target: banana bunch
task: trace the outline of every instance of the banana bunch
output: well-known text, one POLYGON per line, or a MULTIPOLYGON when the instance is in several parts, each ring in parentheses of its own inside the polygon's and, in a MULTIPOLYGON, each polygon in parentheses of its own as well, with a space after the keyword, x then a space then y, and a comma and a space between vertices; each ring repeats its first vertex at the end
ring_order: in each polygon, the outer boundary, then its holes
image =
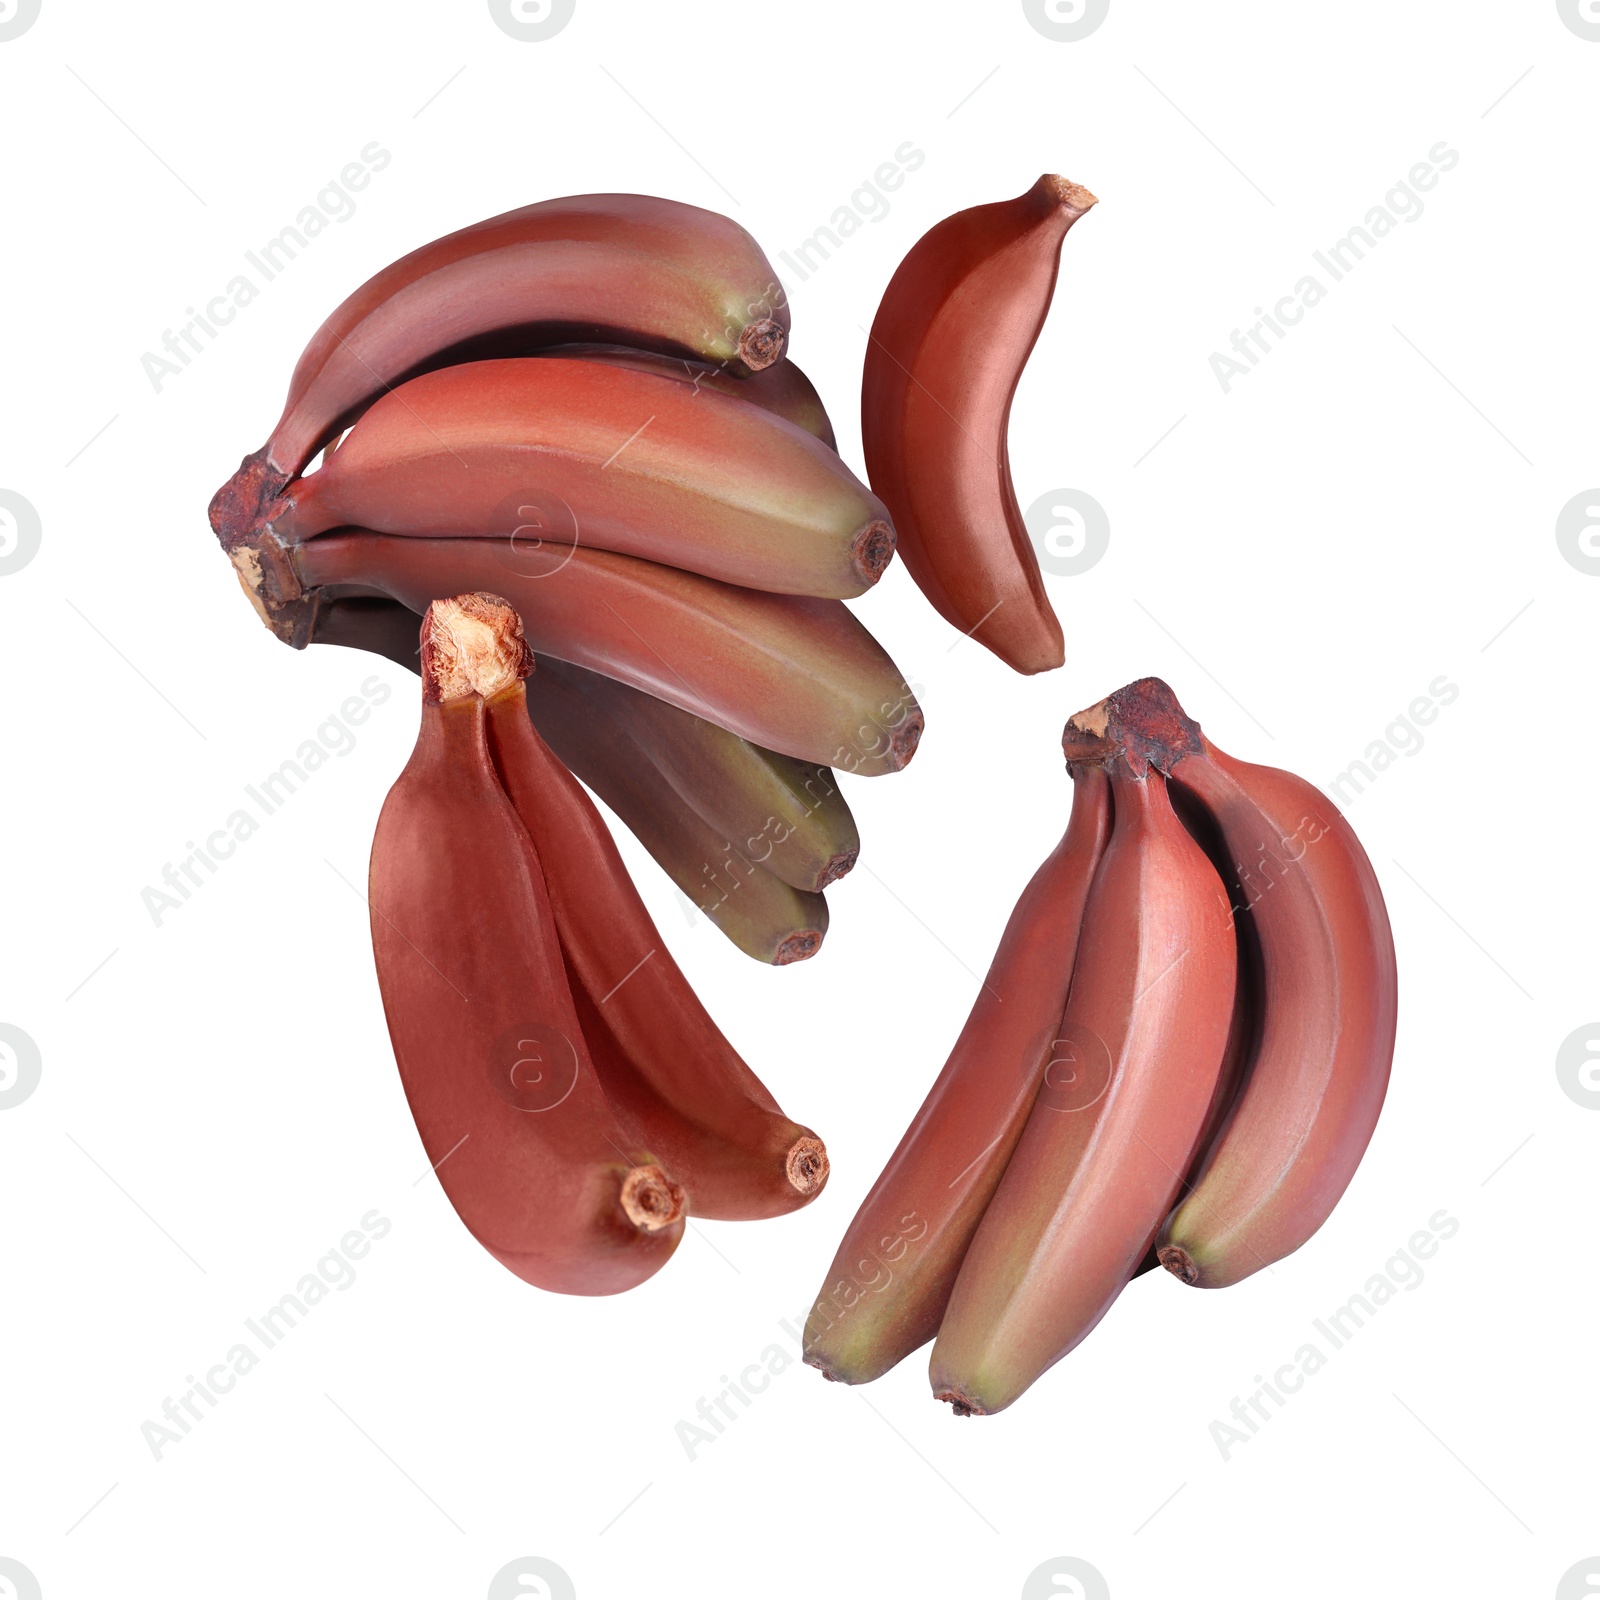
POLYGON ((1394 947, 1381 892, 1367 855, 1332 802, 1298 776, 1236 760, 1211 745, 1162 681, 1144 678, 1069 720, 1063 742, 1075 793, 1065 837, 1021 894, 972 1013, 939 1077, 845 1235, 805 1326, 805 1359, 837 1382, 870 1382, 930 1339, 932 1393, 965 1416, 1004 1409, 1093 1329, 1131 1278, 1158 1262, 1187 1284, 1218 1288, 1236 1283, 1302 1246, 1331 1214, 1368 1146, 1385 1094, 1395 1039, 1397 988, 1394 947))
POLYGON ((654 1275, 677 1248, 687 1215, 749 1220, 788 1213, 820 1193, 829 1172, 825 1147, 812 1131, 791 1121, 706 1014, 649 918, 594 804, 530 722, 525 685, 534 663, 516 612, 497 596, 470 593, 430 603, 419 632, 423 712, 416 750, 385 801, 374 836, 369 885, 372 936, 380 989, 402 1084, 429 1158, 454 1209, 476 1240, 516 1275, 546 1290, 590 1296, 624 1291, 654 1275))
POLYGON ((212 499, 210 521, 261 619, 289 645, 329 642, 379 649, 415 667, 415 626, 434 600, 477 591, 507 596, 549 667, 528 699, 534 721, 567 763, 623 816, 679 887, 742 950, 762 961, 789 962, 815 953, 828 925, 823 890, 853 866, 860 843, 833 771, 872 775, 900 770, 915 753, 924 719, 900 671, 843 603, 876 584, 896 550, 887 509, 836 455, 832 427, 813 386, 785 355, 790 315, 780 284, 755 241, 727 217, 652 196, 595 194, 533 204, 431 242, 384 269, 334 310, 299 358, 279 423, 212 499))

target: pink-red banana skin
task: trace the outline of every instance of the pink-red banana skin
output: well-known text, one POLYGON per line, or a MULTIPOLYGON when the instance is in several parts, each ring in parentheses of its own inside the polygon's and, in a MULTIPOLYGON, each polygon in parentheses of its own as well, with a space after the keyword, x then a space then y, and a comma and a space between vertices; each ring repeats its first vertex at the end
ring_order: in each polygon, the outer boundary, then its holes
POLYGON ((481 697, 426 699, 417 748, 380 812, 371 858, 369 900, 379 982, 401 1079, 430 1162, 459 1217, 483 1246, 519 1277, 549 1291, 587 1295, 614 1294, 646 1280, 670 1258, 682 1234, 682 1196, 618 1125, 588 1058, 567 983, 537 854, 497 779, 489 752, 481 697), (642 1184, 645 1225, 638 1220, 642 1184))
POLYGON ((739 376, 728 368, 621 345, 571 344, 551 348, 540 353, 555 358, 597 360, 663 376, 693 387, 738 398, 769 411, 812 434, 831 449, 837 449, 835 433, 819 394, 801 369, 791 359, 782 359, 754 374, 739 376))
POLYGON ((244 583, 276 630, 311 590, 325 585, 362 587, 388 595, 421 614, 433 599, 479 588, 504 595, 518 609, 536 651, 617 678, 782 754, 864 776, 898 771, 910 761, 920 739, 924 718, 903 678, 873 637, 840 601, 752 592, 649 562, 597 550, 529 552, 490 540, 416 539, 357 532, 327 535, 285 550, 268 539, 234 554, 244 583))
POLYGON ((725 729, 609 677, 567 664, 562 669, 627 732, 679 797, 749 862, 762 866, 794 888, 819 893, 854 868, 861 844, 854 820, 831 769, 799 762, 752 744, 725 729))
MULTIPOLYGON (((796 889, 819 893, 854 867, 861 843, 852 815, 830 768, 801 763, 759 747, 718 726, 598 673, 564 664, 558 669, 620 724, 660 776, 664 790, 670 790, 749 864, 760 866, 796 889)), ((318 609, 312 641, 373 651, 412 671, 419 671, 416 614, 387 597, 325 599, 318 609)), ((595 793, 616 811, 620 805, 602 785, 595 793)))
POLYGON ((792 1122, 704 1010, 650 917, 592 800, 535 731, 520 681, 488 700, 488 742, 503 786, 541 854, 555 923, 584 1030, 608 1097, 638 1141, 654 1151, 687 1191, 693 1215, 745 1221, 784 1214, 815 1198, 827 1174, 826 1153, 813 1132, 792 1122))
POLYGON ((461 347, 486 337, 515 340, 514 353, 574 340, 618 340, 749 372, 768 366, 783 355, 790 320, 786 296, 760 248, 743 228, 717 213, 648 195, 598 194, 550 200, 502 214, 433 241, 386 267, 345 300, 319 328, 295 368, 284 410, 266 445, 251 454, 212 500, 211 525, 228 546, 251 531, 263 507, 376 397, 411 376, 455 359, 461 347))
POLYGON ((1113 830, 1092 884, 1060 1035, 1071 1046, 1072 1076, 1046 1079, 1002 1178, 962 1262, 930 1359, 932 1392, 962 1415, 995 1413, 1009 1405, 1092 1330, 1138 1267, 1180 1187, 1213 1100, 1232 1015, 1236 953, 1226 897, 1214 869, 1177 819, 1159 773, 1113 765, 1113 830))
POLYGON ((1066 833, 1019 896, 971 1014, 930 1093, 847 1230, 805 1326, 803 1358, 833 1380, 859 1384, 873 1380, 935 1336, 963 1257, 1017 1143, 1054 1047, 1093 876, 1111 831, 1111 785, 1102 771, 1083 769, 1074 774, 1074 800, 1066 833))
POLYGON ((291 482, 265 516, 281 542, 302 542, 337 526, 411 536, 517 537, 519 543, 578 544, 633 555, 754 589, 835 598, 854 598, 876 583, 892 557, 895 538, 883 506, 827 445, 791 422, 743 399, 614 362, 536 357, 455 365, 414 379, 377 400, 315 473, 291 482))
POLYGON ((661 780, 644 753, 561 663, 545 661, 528 686, 528 707, 536 728, 567 768, 603 798, 690 901, 743 953, 766 964, 783 965, 810 958, 819 950, 829 925, 826 897, 797 890, 741 856, 726 839, 715 833, 661 780))
POLYGON ((1063 236, 1097 200, 1085 188, 1048 175, 1015 200, 975 207, 944 219, 913 246, 889 282, 871 330, 862 383, 863 449, 871 486, 890 510, 902 559, 926 597, 945 618, 1023 674, 1058 668, 1065 658, 1062 631, 1048 600, 1010 476, 1007 433, 1012 396, 1052 300, 1063 236))
POLYGON ((1225 755, 1195 730, 1198 747, 1172 764, 1173 781, 1189 790, 1216 819, 1244 886, 1263 969, 1260 1029, 1241 1090, 1187 1195, 1179 1203, 1158 1239, 1159 1258, 1182 1281, 1207 1288, 1232 1285, 1298 1249, 1317 1231, 1344 1193, 1369 1143, 1385 1097, 1395 1041, 1398 987, 1394 943, 1380 887, 1365 851, 1333 803, 1308 782, 1282 770, 1247 764, 1225 755))

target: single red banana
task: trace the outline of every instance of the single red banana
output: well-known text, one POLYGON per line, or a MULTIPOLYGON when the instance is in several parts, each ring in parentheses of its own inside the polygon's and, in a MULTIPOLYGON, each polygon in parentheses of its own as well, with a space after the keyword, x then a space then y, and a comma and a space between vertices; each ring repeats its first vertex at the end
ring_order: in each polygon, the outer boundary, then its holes
POLYGON ((1188 791, 1216 822, 1244 892, 1247 922, 1261 963, 1260 1025, 1235 1102, 1157 1241, 1161 1262, 1185 1283, 1217 1288, 1238 1282, 1298 1249, 1326 1221, 1354 1175, 1380 1115, 1390 1074, 1397 1018, 1397 975, 1393 940, 1380 886, 1365 851, 1331 800, 1296 775, 1236 760, 1211 745, 1163 682, 1148 678, 1110 697, 1114 724, 1132 725, 1178 789, 1188 791))
POLYGON ((1216 1093, 1233 1008, 1236 952, 1226 895, 1217 874, 1173 812, 1163 777, 1131 751, 1108 751, 1100 739, 1100 706, 1068 722, 1069 761, 1107 762, 1113 786, 1113 830, 1092 885, 1060 1035, 1070 1051, 1072 1074, 1047 1079, 958 1273, 930 1360, 932 1392, 962 1415, 991 1414, 1009 1405, 1091 1331, 1136 1271, 1177 1194, 1216 1093))
POLYGON ((692 1215, 743 1221, 797 1210, 820 1192, 829 1170, 824 1146, 812 1131, 791 1121, 706 1012, 667 949, 592 801, 535 730, 520 680, 487 701, 490 750, 501 782, 545 863, 550 902, 584 1032, 609 1100, 634 1138, 651 1148, 686 1189, 692 1215))
POLYGON ((611 678, 565 664, 560 669, 627 732, 678 796, 750 863, 761 866, 795 888, 818 893, 853 870, 861 844, 854 819, 830 768, 797 761, 763 748, 719 726, 611 678))
POLYGON ((437 239, 383 269, 344 301, 317 331, 295 368, 284 410, 265 446, 248 457, 212 500, 211 525, 228 547, 251 532, 264 506, 379 395, 413 375, 470 355, 472 342, 487 337, 517 353, 576 339, 617 340, 752 373, 775 363, 784 353, 790 317, 786 297, 761 249, 743 228, 714 212, 651 196, 610 194, 565 197, 517 209, 437 239))
POLYGON ((871 485, 890 511, 903 561, 930 602, 954 626, 978 640, 1019 672, 1034 673, 1059 667, 1064 659, 1063 633, 1048 600, 1012 483, 1006 445, 1011 398, 1051 303, 1064 235, 1097 201, 1087 189, 1058 177, 1045 176, 1018 199, 965 210, 939 223, 914 245, 890 280, 871 330, 862 385, 863 449, 871 485))
POLYGON ((873 1380, 936 1335, 964 1255, 1017 1144, 1047 1068, 1052 1065, 1090 886, 1111 829, 1112 795, 1104 772, 1087 768, 1074 772, 1074 798, 1066 834, 1026 886, 1011 915, 976 1003, 938 1079, 845 1234, 805 1327, 804 1359, 835 1381, 861 1383, 873 1380))
POLYGON ((395 535, 481 537, 612 550, 766 592, 850 598, 875 585, 894 553, 894 534, 883 507, 828 445, 767 409, 668 375, 605 361, 537 357, 456 365, 413 379, 377 400, 315 473, 292 481, 265 514, 267 527, 284 543, 302 543, 334 527, 360 527, 395 535))
POLYGON ((664 1264, 682 1236, 683 1192, 617 1123, 590 1063, 566 979, 538 855, 496 776, 486 737, 484 691, 494 692, 527 667, 527 653, 514 617, 490 597, 466 596, 431 607, 422 630, 424 701, 420 741, 380 812, 372 851, 369 898, 376 969, 402 1083, 429 1159, 452 1205, 474 1237, 512 1272, 541 1288, 575 1294, 610 1294, 640 1284, 664 1264))
POLYGON ((504 594, 520 612, 537 652, 617 678, 761 745, 806 762, 864 775, 898 771, 910 761, 920 739, 924 719, 908 686, 883 649, 840 601, 761 594, 633 558, 591 549, 529 551, 491 540, 401 538, 360 532, 327 535, 285 550, 268 536, 236 551, 233 557, 246 593, 278 636, 298 645, 309 639, 316 601, 305 593, 322 586, 354 586, 389 595, 420 614, 432 599, 480 588, 504 594))
POLYGON ((754 374, 742 377, 725 367, 621 345, 573 344, 554 347, 540 353, 551 357, 600 361, 668 377, 692 387, 742 399, 791 422, 833 449, 837 449, 835 433, 820 396, 808 378, 791 359, 782 359, 754 374))
POLYGON ((767 964, 784 965, 811 957, 819 949, 829 923, 824 896, 797 890, 741 855, 728 840, 714 832, 661 781, 638 746, 557 662, 546 661, 528 687, 528 705, 535 727, 569 770, 600 794, 684 894, 740 951, 767 964))
MULTIPOLYGON (((859 834, 835 775, 829 768, 801 763, 750 743, 725 729, 598 673, 564 664, 560 670, 607 710, 638 744, 666 787, 752 864, 762 866, 793 887, 818 893, 851 870, 859 854, 859 834)), ((318 608, 312 642, 370 650, 416 672, 420 670, 416 639, 418 616, 387 597, 324 599, 318 608)), ((617 809, 604 787, 598 787, 599 798, 617 809)))

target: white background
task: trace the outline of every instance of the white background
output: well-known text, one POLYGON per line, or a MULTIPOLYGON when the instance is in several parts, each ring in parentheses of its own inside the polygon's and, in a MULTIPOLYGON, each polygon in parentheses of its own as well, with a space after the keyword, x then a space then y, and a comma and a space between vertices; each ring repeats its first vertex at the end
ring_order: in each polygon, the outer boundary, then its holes
POLYGON ((558 38, 516 42, 481 3, 134 7, 46 0, 37 23, 0 47, 0 145, 5 151, 0 483, 38 508, 41 551, 0 583, 6 760, 0 1018, 38 1043, 41 1085, 0 1119, 0 1554, 27 1566, 47 1600, 90 1595, 478 1595, 517 1556, 557 1562, 581 1596, 1015 1595, 1054 1556, 1093 1563, 1113 1595, 1554 1594, 1568 1568, 1600 1551, 1588 1446, 1597 1424, 1589 1234, 1599 1118, 1557 1083, 1560 1042, 1600 1013, 1592 929, 1596 578, 1557 550, 1557 513, 1596 481, 1595 104, 1600 55, 1547 1, 1412 7, 1118 0, 1090 38, 1052 43, 1012 0, 981 4, 755 6, 583 0, 558 38), (907 773, 849 785, 865 848, 814 962, 770 971, 739 955, 623 840, 661 929, 713 1012, 792 1112, 828 1139, 833 1182, 808 1212, 764 1225, 696 1224, 669 1269, 624 1298, 582 1302, 530 1290, 471 1243, 431 1178, 393 1071, 359 896, 374 819, 416 733, 414 679, 346 650, 286 651, 255 622, 205 524, 211 491, 270 428, 298 350, 336 301, 390 259, 435 235, 533 199, 608 188, 658 192, 729 212, 761 239, 793 295, 795 355, 821 388, 854 466, 863 330, 900 255, 952 210, 1018 193, 1046 170, 1087 183, 1103 202, 1068 238, 1055 306, 1017 397, 1010 444, 1020 501, 1074 487, 1107 508, 1110 551, 1088 574, 1048 580, 1069 639, 1062 671, 1024 681, 941 622, 898 567, 856 609, 920 689, 929 732, 907 773), (922 1356, 863 1391, 830 1386, 797 1362, 692 1461, 674 1428, 804 1313, 847 1221, 944 1059, 1017 891, 1064 826, 1061 722, 1114 687, 1159 673, 1226 750, 1330 782, 1442 674, 1460 695, 1347 809, 1385 884, 1399 949, 1403 1003, 1392 1093, 1367 1160, 1337 1215, 1306 1250, 1227 1294, 1187 1291, 1161 1273, 1138 1281, 1084 1346, 1003 1416, 959 1422, 929 1398, 922 1356), (349 1289, 328 1299, 158 1463, 139 1430, 374 1207, 393 1223, 349 1289), (313 781, 158 928, 139 897, 375 671, 396 691, 313 781), (331 226, 159 394, 140 363, 373 140, 393 154, 347 221, 331 226), (1258 1435, 1224 1459, 1208 1430, 1442 1208, 1458 1234, 1258 1435), (1207 362, 1444 140, 1460 162, 1269 357, 1225 394, 1207 362), (780 263, 907 140, 927 159, 806 282, 780 263))

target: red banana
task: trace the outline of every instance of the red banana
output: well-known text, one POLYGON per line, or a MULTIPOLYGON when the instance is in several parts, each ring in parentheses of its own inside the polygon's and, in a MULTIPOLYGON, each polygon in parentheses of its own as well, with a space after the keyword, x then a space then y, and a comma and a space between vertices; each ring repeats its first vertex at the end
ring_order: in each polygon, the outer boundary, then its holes
POLYGON ((753 372, 777 362, 786 344, 790 313, 781 285, 758 245, 742 227, 716 213, 647 195, 600 194, 550 200, 499 215, 431 242, 382 270, 345 300, 320 327, 295 367, 284 409, 266 445, 249 456, 212 500, 211 524, 227 546, 246 536, 286 483, 378 396, 410 376, 463 358, 487 338, 497 350, 516 354, 575 339, 614 340, 753 372))
POLYGON ((764 408, 654 372, 592 360, 529 358, 455 365, 412 380, 377 400, 315 473, 292 481, 265 514, 267 527, 282 543, 302 543, 333 527, 360 527, 387 534, 503 538, 559 546, 581 545, 637 556, 743 586, 778 593, 850 598, 875 585, 894 553, 894 535, 881 504, 822 441, 764 408))
POLYGON ((795 888, 817 893, 847 874, 855 865, 861 844, 854 819, 830 769, 777 754, 617 680, 565 664, 560 671, 623 728, 675 792, 746 861, 764 868, 795 888))
POLYGON ((982 643, 1019 672, 1035 673, 1061 666, 1064 656, 1062 632, 1047 598, 1011 480, 1007 450, 1008 419, 1015 388, 1044 321, 1054 289, 1060 249, 1067 230, 1098 202, 1084 187, 1047 175, 1017 199, 966 210, 941 221, 910 249, 886 289, 871 331, 862 384, 863 448, 871 486, 890 510, 904 563, 928 599, 947 620, 982 643))
POLYGON ((1133 751, 1108 751, 1099 739, 1101 706, 1068 723, 1069 761, 1109 762, 1114 824, 1085 909, 1082 940, 1059 1035, 1070 1051, 1071 1073, 1046 1077, 1013 1155, 965 1255, 931 1355, 932 1392, 962 1415, 990 1414, 1006 1407, 1092 1330, 1139 1266, 1183 1181, 1216 1091, 1233 1007, 1236 953, 1227 900, 1217 874, 1174 814, 1163 778, 1133 751))
MULTIPOLYGON (((563 664, 559 670, 621 725, 660 775, 660 781, 751 865, 762 866, 793 887, 817 893, 852 869, 859 852, 859 834, 832 770, 798 762, 750 743, 725 729, 598 673, 563 664)), ((420 671, 416 640, 418 617, 399 603, 385 598, 325 599, 318 608, 312 642, 350 646, 381 654, 412 671, 420 671)), ((595 793, 616 811, 619 806, 602 784, 595 793)))
POLYGON ((804 1359, 834 1381, 871 1382, 936 1334, 964 1255, 1007 1165, 1055 1051, 1090 885, 1112 826, 1110 782, 1099 769, 1074 771, 1074 800, 1065 836, 1022 891, 971 1013, 942 1072, 847 1231, 805 1326, 804 1359))
POLYGON ((812 1131, 791 1121, 710 1018, 674 961, 636 890, 595 805, 535 731, 520 680, 488 699, 489 743, 500 781, 544 860, 551 906, 582 1023, 609 1099, 636 1138, 655 1151, 687 1190, 690 1213, 711 1218, 750 1219, 791 1212, 820 1192, 828 1171, 825 1147, 812 1131))
POLYGON ((389 537, 360 532, 327 535, 285 550, 268 536, 233 553, 242 583, 270 627, 292 643, 305 643, 316 604, 304 592, 323 586, 353 586, 389 595, 420 614, 432 599, 478 588, 505 594, 518 611, 538 652, 620 679, 766 747, 800 760, 864 775, 897 771, 911 761, 924 723, 912 693, 882 648, 840 601, 757 593, 629 557, 591 549, 524 551, 502 541, 389 537))
POLYGON ((829 926, 824 896, 797 890, 741 855, 724 837, 714 832, 662 782, 641 750, 560 663, 546 660, 528 686, 528 705, 535 726, 568 769, 601 795, 688 899, 740 950, 763 963, 783 965, 815 955, 829 926))
POLYGON ((514 1273, 541 1288, 576 1294, 610 1294, 639 1284, 664 1265, 682 1236, 683 1192, 619 1127, 590 1062, 570 995, 538 855, 497 778, 486 739, 484 696, 505 686, 527 667, 527 649, 505 608, 465 595, 431 608, 422 628, 423 716, 417 749, 384 803, 374 839, 368 897, 379 982, 401 1079, 426 1151, 455 1210, 479 1242, 514 1273))
POLYGON ((1353 1177, 1382 1110, 1393 1056, 1397 1013, 1397 979, 1394 944, 1380 887, 1365 850, 1331 801, 1295 774, 1234 760, 1209 743, 1160 680, 1143 680, 1111 698, 1124 717, 1158 728, 1168 747, 1161 759, 1177 787, 1188 790, 1216 822, 1245 893, 1246 914, 1262 970, 1259 1027, 1236 1101, 1158 1240, 1160 1261, 1184 1281, 1206 1287, 1231 1285, 1301 1247, 1327 1219, 1353 1177))
POLYGON ((836 449, 836 436, 818 392, 798 366, 790 359, 783 359, 751 375, 742 377, 725 367, 621 345, 573 344, 554 347, 540 353, 552 357, 601 361, 671 378, 692 387, 741 399, 769 411, 808 432, 832 449, 836 449))

